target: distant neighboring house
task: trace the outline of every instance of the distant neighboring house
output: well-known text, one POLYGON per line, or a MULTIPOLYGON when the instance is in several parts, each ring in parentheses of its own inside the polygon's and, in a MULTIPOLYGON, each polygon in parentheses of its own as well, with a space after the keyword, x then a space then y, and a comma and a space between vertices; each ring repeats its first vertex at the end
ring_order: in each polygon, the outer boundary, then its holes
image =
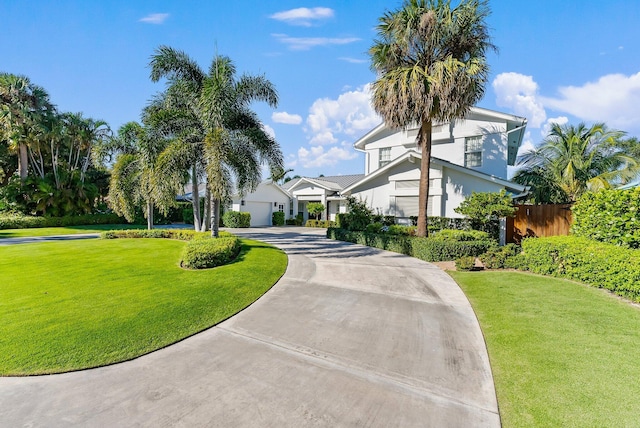
MULTIPOLYGON (((292 180, 280 186, 270 181, 263 182, 254 193, 234 199, 233 210, 252 212, 252 225, 271 225, 271 213, 275 210, 283 211, 287 219, 301 214, 304 220, 308 219, 307 203, 320 201, 326 208, 322 218, 334 220, 337 213, 346 212, 346 197, 353 196, 365 201, 376 214, 396 216, 402 223, 408 221, 409 217, 417 216, 421 153, 416 144, 417 125, 398 130, 391 129, 382 123, 355 142, 354 147, 365 154, 364 174, 312 178, 304 177, 292 180)), ((463 120, 433 124, 433 135, 429 198, 427 212, 429 216, 462 217, 453 210, 472 192, 495 192, 505 189, 515 196, 526 194, 526 187, 507 180, 507 166, 513 166, 526 129, 526 118, 480 108, 474 106, 463 120)))

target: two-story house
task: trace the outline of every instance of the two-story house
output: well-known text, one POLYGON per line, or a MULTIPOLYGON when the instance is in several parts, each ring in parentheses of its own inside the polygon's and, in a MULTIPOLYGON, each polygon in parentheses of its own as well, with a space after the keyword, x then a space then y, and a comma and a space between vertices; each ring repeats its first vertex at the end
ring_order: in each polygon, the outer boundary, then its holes
MULTIPOLYGON (((280 202, 264 200, 264 206, 283 210, 288 218, 300 214, 307 220, 306 203, 311 202, 322 202, 327 208, 323 218, 334 219, 336 213, 346 211, 345 198, 351 196, 362 199, 378 214, 395 216, 399 219, 407 219, 418 214, 418 201, 421 153, 416 144, 417 126, 399 130, 390 129, 383 123, 355 141, 354 147, 365 154, 364 174, 313 178, 305 177, 293 180, 282 186, 267 182, 258 193, 246 196, 252 200, 263 199, 261 194, 267 195, 266 187, 277 187, 280 195, 287 194, 290 198, 288 207, 282 207, 280 202)), ((526 191, 525 187, 507 180, 507 166, 513 165, 525 132, 527 119, 482 108, 474 107, 463 120, 434 124, 432 136, 432 152, 428 212, 429 216, 460 217, 454 210, 472 192, 495 192, 505 189, 516 196, 526 191)), ((267 215, 257 215, 261 223, 252 221, 252 225, 265 225, 267 215)), ((234 201, 233 209, 243 209, 242 200, 234 201)))

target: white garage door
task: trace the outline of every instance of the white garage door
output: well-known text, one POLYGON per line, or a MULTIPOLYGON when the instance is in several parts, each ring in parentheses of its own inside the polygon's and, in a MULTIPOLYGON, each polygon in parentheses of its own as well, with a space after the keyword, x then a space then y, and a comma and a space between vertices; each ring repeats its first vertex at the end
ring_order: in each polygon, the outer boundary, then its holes
POLYGON ((247 201, 245 207, 243 207, 243 211, 249 212, 251 215, 251 221, 250 225, 253 227, 258 226, 266 226, 271 225, 271 204, 267 202, 253 202, 247 201))

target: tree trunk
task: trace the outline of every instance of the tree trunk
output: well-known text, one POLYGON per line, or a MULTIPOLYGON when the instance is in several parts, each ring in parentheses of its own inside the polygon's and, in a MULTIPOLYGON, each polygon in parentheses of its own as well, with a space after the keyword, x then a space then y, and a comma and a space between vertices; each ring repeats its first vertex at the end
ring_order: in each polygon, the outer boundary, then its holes
POLYGON ((147 202, 147 224, 148 230, 154 229, 153 228, 153 223, 154 219, 153 208, 154 207, 152 202, 147 202))
POLYGON ((432 121, 426 121, 421 124, 418 139, 418 143, 421 148, 421 157, 419 199, 419 206, 417 224, 417 236, 424 237, 428 237, 428 222, 427 213, 429 190, 430 161, 432 141, 432 121))
POLYGON ((220 207, 220 203, 219 199, 215 198, 213 200, 211 227, 212 237, 218 237, 219 235, 219 221, 220 207))
POLYGON ((201 224, 199 196, 198 186, 197 169, 195 163, 192 167, 192 197, 193 215, 194 227, 196 232, 200 231, 201 224))
POLYGON ((211 194, 208 183, 207 184, 205 195, 205 202, 204 207, 205 211, 201 231, 206 231, 210 230, 211 216, 211 194))
POLYGON ((19 144, 18 168, 21 180, 23 181, 27 178, 28 172, 28 155, 27 146, 24 144, 19 144))

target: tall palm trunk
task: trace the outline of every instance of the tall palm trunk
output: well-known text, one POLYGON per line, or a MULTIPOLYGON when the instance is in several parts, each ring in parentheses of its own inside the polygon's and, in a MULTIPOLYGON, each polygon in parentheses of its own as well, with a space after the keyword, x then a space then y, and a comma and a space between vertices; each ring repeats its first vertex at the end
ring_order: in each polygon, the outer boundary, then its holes
POLYGON ((428 237, 428 223, 427 212, 429 192, 430 161, 432 141, 432 121, 426 121, 421 124, 418 142, 421 148, 420 188, 422 190, 419 194, 419 206, 417 224, 417 236, 424 237, 428 237))
POLYGON ((213 201, 212 213, 211 224, 211 233, 212 237, 219 237, 219 225, 220 205, 220 201, 218 198, 214 198, 213 201))
POLYGON ((211 201, 211 196, 209 186, 207 185, 205 193, 205 205, 204 210, 205 208, 204 218, 201 229, 201 231, 208 231, 210 226, 211 218, 211 210, 212 206, 211 201))
POLYGON ((149 230, 153 229, 154 217, 154 206, 152 202, 147 202, 147 224, 148 230, 149 230))
POLYGON ((19 148, 18 165, 20 177, 23 182, 26 179, 28 174, 28 150, 26 144, 19 144, 19 148))
POLYGON ((193 216, 194 216, 193 220, 195 231, 197 232, 201 230, 201 222, 199 194, 198 183, 197 170, 196 163, 192 167, 192 196, 193 216))

